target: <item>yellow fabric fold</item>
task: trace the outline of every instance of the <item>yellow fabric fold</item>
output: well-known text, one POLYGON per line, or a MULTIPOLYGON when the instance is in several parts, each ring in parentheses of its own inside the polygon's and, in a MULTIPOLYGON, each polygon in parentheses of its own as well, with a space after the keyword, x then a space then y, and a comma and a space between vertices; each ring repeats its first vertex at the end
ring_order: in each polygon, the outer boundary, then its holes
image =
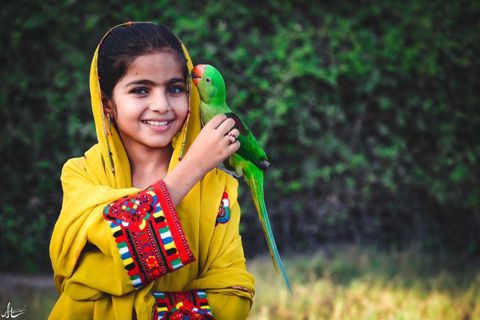
MULTIPOLYGON (((247 315, 252 302, 254 279, 246 270, 243 250, 239 233, 240 208, 237 202, 237 181, 222 171, 214 169, 195 185, 176 209, 190 248, 196 258, 194 262, 162 277, 138 290, 134 289, 121 260, 115 241, 103 216, 103 210, 106 205, 124 196, 135 194, 141 190, 132 187, 129 161, 119 135, 114 126, 109 127, 104 118, 97 66, 98 46, 91 63, 90 80, 91 101, 98 142, 86 152, 84 156, 68 160, 63 167, 61 179, 64 196, 61 211, 53 231, 50 246, 50 254, 54 275, 54 280, 60 296, 49 318, 52 319, 150 319, 154 301, 151 291, 179 291, 203 288, 207 293, 212 310, 217 319, 243 319, 247 315), (228 192, 231 203, 231 220, 225 224, 214 225, 222 195, 224 191, 228 192)), ((201 129, 198 93, 192 83, 190 89, 190 119, 184 128, 173 140, 173 153, 169 166, 169 172, 178 164, 183 142, 186 151, 201 129)), ((187 51, 184 47, 190 71, 193 66, 187 51)))

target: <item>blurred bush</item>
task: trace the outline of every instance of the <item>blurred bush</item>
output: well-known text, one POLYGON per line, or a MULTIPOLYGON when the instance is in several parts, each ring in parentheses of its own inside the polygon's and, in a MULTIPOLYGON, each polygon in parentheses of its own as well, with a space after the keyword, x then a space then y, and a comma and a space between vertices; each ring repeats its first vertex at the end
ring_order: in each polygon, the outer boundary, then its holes
MULTIPOLYGON (((194 62, 215 64, 226 78, 230 106, 244 118, 266 149, 273 165, 267 174, 267 203, 281 251, 309 251, 326 242, 380 243, 387 246, 414 246, 432 250, 451 249, 468 257, 479 253, 480 201, 480 153, 479 66, 480 40, 479 25, 480 3, 471 1, 366 1, 317 4, 305 1, 209 1, 205 3, 184 1, 159 1, 134 5, 115 0, 105 2, 59 1, 19 1, 2 3, 0 114, 3 121, 0 144, 2 188, 0 199, 2 222, 0 226, 1 269, 33 271, 49 267, 48 247, 51 231, 60 210, 62 197, 59 177, 62 165, 69 158, 80 155, 96 141, 92 120, 88 84, 89 63, 99 39, 111 26, 128 20, 154 21, 168 25, 187 45, 194 62)), ((256 214, 244 187, 241 197, 243 210, 242 231, 246 251, 250 256, 265 246, 256 214)))

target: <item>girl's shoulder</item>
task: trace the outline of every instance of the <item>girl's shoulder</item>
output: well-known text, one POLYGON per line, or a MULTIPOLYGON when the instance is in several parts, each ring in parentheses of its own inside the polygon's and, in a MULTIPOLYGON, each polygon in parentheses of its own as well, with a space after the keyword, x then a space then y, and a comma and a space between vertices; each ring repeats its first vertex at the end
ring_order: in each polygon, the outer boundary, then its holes
POLYGON ((100 172, 103 168, 103 162, 102 157, 101 150, 98 144, 95 144, 89 149, 85 152, 83 156, 75 157, 68 159, 64 164, 62 168, 62 180, 64 177, 79 176, 88 180, 92 180, 93 176, 98 176, 100 172))
POLYGON ((232 199, 237 197, 238 187, 238 180, 234 177, 222 170, 217 168, 215 168, 206 175, 205 176, 202 181, 202 185, 206 195, 218 196, 219 194, 221 195, 226 191, 232 199))
POLYGON ((86 151, 85 152, 83 156, 75 157, 74 157, 67 159, 63 166, 64 170, 66 168, 68 169, 74 167, 85 167, 87 160, 88 159, 89 159, 95 162, 96 161, 102 161, 100 148, 98 144, 95 144, 86 151))
POLYGON ((201 184, 201 196, 202 210, 204 221, 208 226, 216 226, 228 223, 233 217, 233 221, 239 221, 239 210, 231 210, 235 205, 236 207, 238 192, 238 183, 237 179, 221 169, 215 168, 204 177, 201 184))
POLYGON ((212 170, 203 178, 204 183, 211 184, 215 184, 222 185, 227 188, 231 189, 235 188, 235 190, 238 186, 238 180, 234 177, 226 172, 218 168, 216 168, 212 170))

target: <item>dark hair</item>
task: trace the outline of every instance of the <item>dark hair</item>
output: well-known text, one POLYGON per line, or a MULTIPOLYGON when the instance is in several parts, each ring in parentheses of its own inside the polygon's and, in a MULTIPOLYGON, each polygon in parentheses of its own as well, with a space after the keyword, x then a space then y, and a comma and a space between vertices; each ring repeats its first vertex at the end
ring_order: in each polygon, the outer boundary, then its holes
POLYGON ((187 79, 188 69, 185 57, 180 40, 172 33, 168 27, 147 22, 132 22, 113 28, 106 36, 100 45, 97 65, 100 84, 103 93, 107 98, 111 99, 114 87, 119 80, 124 76, 129 66, 138 56, 157 51, 170 51, 175 55, 181 65, 185 79, 187 79))

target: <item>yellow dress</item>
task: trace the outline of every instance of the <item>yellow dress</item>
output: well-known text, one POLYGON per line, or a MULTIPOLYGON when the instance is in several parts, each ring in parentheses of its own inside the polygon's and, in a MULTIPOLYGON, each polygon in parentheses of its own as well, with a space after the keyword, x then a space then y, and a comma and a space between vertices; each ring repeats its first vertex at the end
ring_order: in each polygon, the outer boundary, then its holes
MULTIPOLYGON (((250 311, 254 292, 254 278, 247 272, 241 239, 239 233, 240 209, 237 199, 238 180, 215 168, 196 184, 176 208, 167 209, 168 191, 162 195, 158 184, 152 190, 142 190, 132 187, 129 161, 116 129, 107 125, 103 115, 97 68, 98 46, 91 63, 90 82, 91 98, 98 142, 81 157, 68 160, 63 167, 61 179, 64 194, 62 208, 52 234, 50 252, 56 286, 60 295, 48 319, 152 319, 154 313, 165 311, 167 307, 159 302, 164 295, 183 297, 186 292, 195 293, 197 298, 205 293, 208 304, 201 307, 212 313, 215 319, 245 319, 250 311), (149 226, 160 226, 161 221, 172 221, 176 219, 177 226, 171 223, 168 230, 160 228, 155 237, 159 240, 146 246, 171 250, 171 245, 177 245, 175 252, 184 254, 183 258, 166 260, 159 255, 153 260, 153 271, 134 275, 129 267, 150 268, 150 260, 135 259, 135 252, 123 246, 116 232, 121 228, 124 235, 140 235, 149 226), (143 219, 136 224, 136 231, 125 231, 137 222, 123 222, 110 214, 109 208, 118 204, 121 212, 121 201, 135 199, 147 193, 150 200, 159 198, 156 209, 151 212, 143 210, 143 219), (176 236, 173 244, 164 236, 166 231, 176 236), (225 210, 230 213, 230 217, 218 213, 225 210), (168 216, 166 220, 160 220, 159 215, 168 216)), ((169 166, 169 172, 180 161, 179 157, 189 146, 201 129, 199 107, 199 98, 195 86, 190 85, 190 115, 183 128, 171 142, 174 149, 169 166)), ((184 47, 190 71, 193 63, 184 47)))

